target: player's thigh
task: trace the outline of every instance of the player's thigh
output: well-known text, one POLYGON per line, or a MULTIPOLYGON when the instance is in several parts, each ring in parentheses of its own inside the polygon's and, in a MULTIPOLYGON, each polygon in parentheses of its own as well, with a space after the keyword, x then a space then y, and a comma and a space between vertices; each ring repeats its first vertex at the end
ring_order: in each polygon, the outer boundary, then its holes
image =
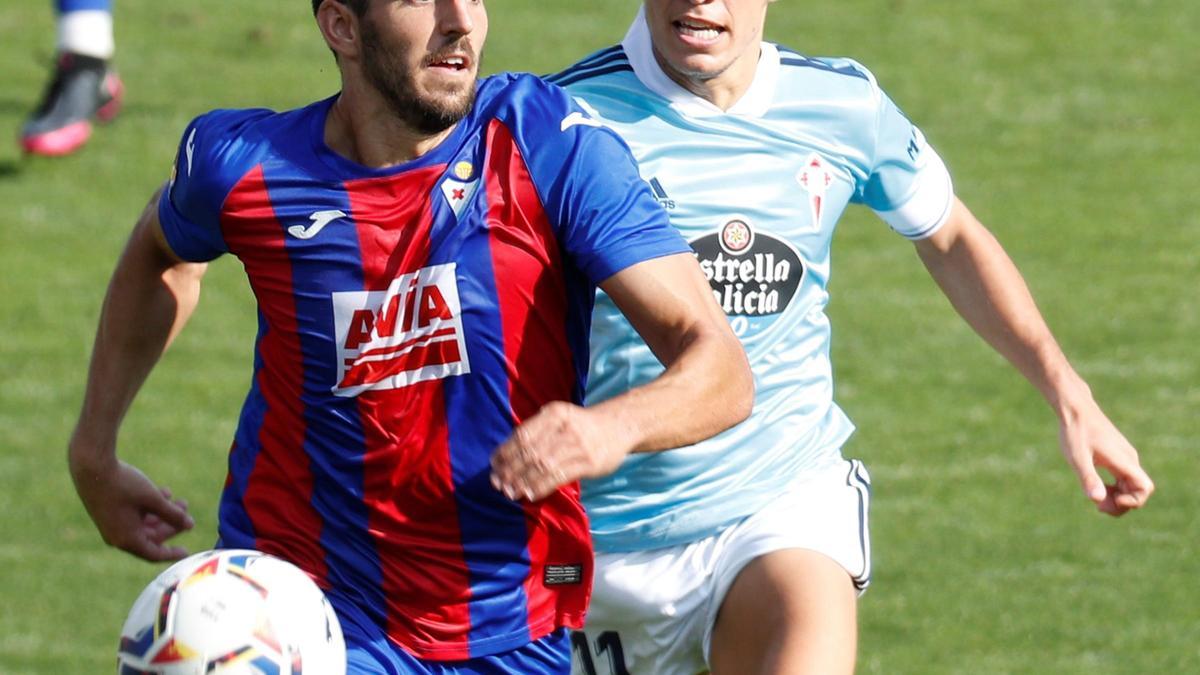
POLYGON ((709 661, 714 675, 792 674, 834 675, 854 672, 857 636, 857 590, 848 573, 841 565, 822 553, 804 549, 786 549, 771 552, 755 559, 743 568, 724 597, 713 630, 709 661))
POLYGON ((858 461, 844 461, 805 475, 763 510, 731 529, 716 569, 715 610, 708 620, 711 632, 705 648, 716 673, 840 673, 838 663, 854 664, 856 597, 870 582, 869 504, 870 482, 865 467, 858 461), (796 661, 805 654, 808 661, 796 661))

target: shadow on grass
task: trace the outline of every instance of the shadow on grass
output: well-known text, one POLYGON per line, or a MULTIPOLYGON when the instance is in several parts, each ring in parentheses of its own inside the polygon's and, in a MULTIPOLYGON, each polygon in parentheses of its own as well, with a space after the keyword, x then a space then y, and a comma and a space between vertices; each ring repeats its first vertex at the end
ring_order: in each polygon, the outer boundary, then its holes
MULTIPOLYGON (((33 109, 37 102, 36 98, 22 99, 12 98, 7 97, 0 97, 0 114, 7 115, 19 115, 23 116, 29 114, 33 109)), ((31 97, 40 95, 41 89, 28 92, 31 97)))
POLYGON ((22 172, 22 163, 16 160, 10 159, 0 159, 0 181, 17 177, 22 172))

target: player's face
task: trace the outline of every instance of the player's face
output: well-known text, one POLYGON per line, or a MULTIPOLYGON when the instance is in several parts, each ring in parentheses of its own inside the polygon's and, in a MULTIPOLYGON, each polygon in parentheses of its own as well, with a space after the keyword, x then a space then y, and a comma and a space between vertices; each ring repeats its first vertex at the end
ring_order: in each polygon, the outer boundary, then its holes
POLYGON ((488 29, 487 15, 482 0, 388 0, 373 2, 361 21, 362 56, 363 72, 372 85, 386 98, 394 112, 412 128, 423 133, 433 134, 447 129, 468 113, 473 103, 480 55, 488 29))
POLYGON ((747 85, 753 79, 768 5, 774 0, 645 0, 645 14, 657 58, 669 76, 688 87, 688 82, 703 83, 719 78, 734 86, 747 85))

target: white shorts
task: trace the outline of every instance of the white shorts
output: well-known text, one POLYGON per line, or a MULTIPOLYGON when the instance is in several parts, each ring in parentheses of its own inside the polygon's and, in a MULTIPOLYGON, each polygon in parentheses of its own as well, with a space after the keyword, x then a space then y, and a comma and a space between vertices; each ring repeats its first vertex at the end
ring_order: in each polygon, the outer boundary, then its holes
POLYGON ((870 581, 870 553, 868 519, 870 480, 864 465, 853 459, 801 477, 768 507, 709 538, 678 546, 635 552, 601 553, 596 556, 594 591, 584 630, 573 634, 572 675, 693 675, 706 670, 712 629, 725 594, 743 567, 756 558, 777 550, 800 548, 825 554, 846 569, 861 594, 870 581))

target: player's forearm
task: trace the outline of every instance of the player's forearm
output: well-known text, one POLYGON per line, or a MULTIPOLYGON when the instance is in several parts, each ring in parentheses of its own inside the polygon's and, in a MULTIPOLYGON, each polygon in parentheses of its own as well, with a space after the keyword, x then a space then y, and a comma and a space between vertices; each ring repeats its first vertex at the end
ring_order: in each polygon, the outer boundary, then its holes
POLYGON ((732 334, 722 330, 705 330, 683 338, 677 355, 667 362, 665 372, 653 381, 594 406, 594 410, 608 415, 614 421, 613 428, 626 435, 630 452, 653 452, 692 444, 716 434, 742 421, 749 415, 753 402, 753 383, 744 351, 732 334))
POLYGON ((918 243, 918 251, 927 268, 957 311, 985 341, 1015 366, 1061 417, 1070 408, 1091 399, 1087 386, 1070 365, 1047 325, 1016 266, 990 232, 976 221, 959 202, 952 217, 953 234, 936 241, 918 243))
POLYGON ((180 262, 171 258, 162 248, 155 220, 143 214, 112 276, 102 308, 80 418, 71 443, 72 463, 90 458, 110 461, 118 429, 124 415, 155 363, 189 317, 197 302, 204 265, 180 262))

